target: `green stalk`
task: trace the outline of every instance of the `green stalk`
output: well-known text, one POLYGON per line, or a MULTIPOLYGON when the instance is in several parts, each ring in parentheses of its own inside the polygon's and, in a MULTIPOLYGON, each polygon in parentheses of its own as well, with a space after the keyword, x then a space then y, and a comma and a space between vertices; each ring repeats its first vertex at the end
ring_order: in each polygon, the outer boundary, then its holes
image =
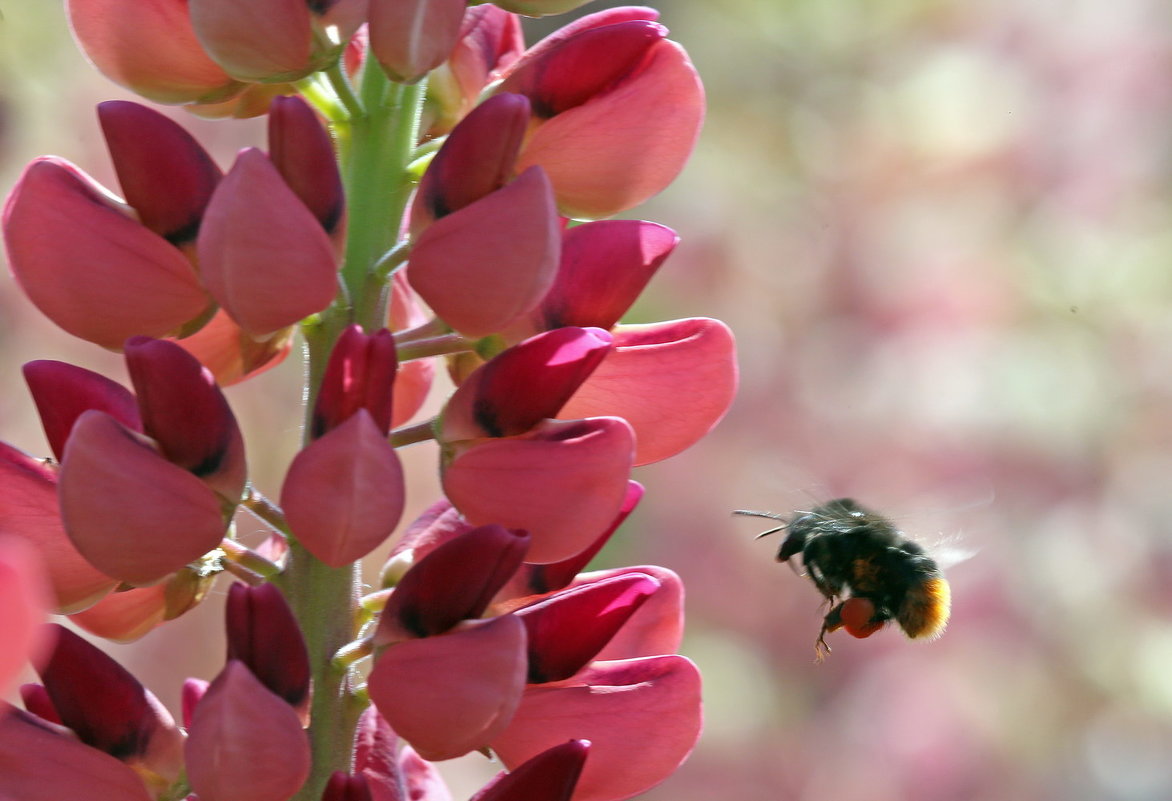
MULTIPOLYGON (((405 86, 390 82, 372 57, 366 62, 357 95, 343 98, 351 119, 334 123, 338 142, 344 143, 342 169, 348 207, 348 227, 345 258, 340 275, 349 304, 340 301, 301 328, 306 342, 305 426, 303 436, 308 437, 309 419, 328 357, 342 329, 355 321, 371 332, 385 324, 388 278, 371 274, 376 263, 395 245, 411 184, 406 170, 416 143, 423 92, 421 85, 405 86)), ((360 580, 360 564, 333 568, 319 561, 291 536, 289 564, 278 580, 304 633, 309 651, 314 686, 309 734, 313 765, 309 779, 292 801, 318 801, 332 772, 350 770, 352 745, 357 718, 367 702, 356 690, 351 668, 333 660, 336 653, 355 639, 360 580)))

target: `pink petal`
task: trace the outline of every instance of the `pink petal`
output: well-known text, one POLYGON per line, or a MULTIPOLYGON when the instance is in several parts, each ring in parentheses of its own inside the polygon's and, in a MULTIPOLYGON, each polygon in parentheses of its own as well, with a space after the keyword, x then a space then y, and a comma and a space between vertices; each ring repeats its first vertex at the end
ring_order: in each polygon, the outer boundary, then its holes
POLYGON ((647 575, 653 577, 659 585, 617 632, 596 656, 596 660, 616 660, 675 653, 679 649, 684 629, 684 589, 682 581, 676 573, 663 567, 648 565, 582 573, 574 582, 572 586, 587 586, 597 581, 606 581, 618 576, 635 575, 647 575))
POLYGON ((731 331, 723 322, 702 317, 654 324, 616 328, 616 350, 608 356, 565 405, 558 416, 567 419, 603 414, 621 416, 635 429, 638 444, 635 463, 641 465, 665 459, 688 448, 711 430, 726 413, 735 395, 737 380, 735 345, 731 331))
POLYGON ((151 584, 219 545, 225 529, 218 496, 194 475, 168 462, 135 434, 104 413, 90 410, 77 419, 60 472, 59 496, 64 524, 71 540, 86 559, 107 574, 133 585, 151 584))
POLYGON ((258 680, 297 711, 307 713, 309 703, 311 678, 308 651, 299 625, 280 590, 272 582, 249 588, 241 583, 234 583, 230 588, 225 612, 228 647, 227 659, 241 661, 258 680))
POLYGON ((656 9, 642 6, 623 6, 606 9, 583 16, 567 24, 562 26, 527 50, 513 65, 510 73, 526 69, 531 62, 543 60, 552 52, 563 46, 566 41, 578 37, 585 31, 626 22, 642 20, 654 22, 658 19, 659 13, 656 9))
POLYGON ((348 420, 299 452, 288 470, 281 492, 281 503, 293 535, 317 558, 334 568, 349 564, 366 555, 391 535, 401 516, 404 502, 403 474, 397 455, 379 431, 366 410, 362 408, 348 420))
POLYGON ((551 285, 556 273, 559 233, 548 180, 540 170, 528 171, 503 188, 433 223, 423 232, 413 248, 406 274, 412 286, 441 319, 463 334, 478 338, 498 331, 535 306, 551 285), (486 253, 494 254, 492 259, 484 259, 486 253))
POLYGON ((168 461, 190 471, 215 491, 229 504, 234 504, 240 499, 247 477, 243 438, 232 411, 210 372, 193 356, 174 342, 137 337, 127 341, 124 351, 129 374, 137 394, 145 432, 157 442, 168 461))
POLYGON ((683 48, 667 39, 657 43, 639 72, 610 91, 554 117, 536 129, 517 161, 518 172, 536 164, 545 168, 554 187, 559 209, 569 217, 593 219, 610 216, 644 201, 667 186, 681 170, 695 144, 704 115, 703 88, 683 48))
POLYGON ((235 0, 188 0, 191 24, 200 43, 210 56, 228 73, 238 80, 268 83, 297 80, 312 70, 311 56, 313 33, 310 14, 305 0, 252 0, 244 4, 235 0))
POLYGON ((29 164, 6 203, 3 214, 6 251, 13 274, 36 307, 59 326, 76 336, 116 351, 130 335, 162 336, 175 331, 205 311, 209 301, 190 264, 180 251, 119 208, 90 177, 64 160, 46 156, 29 164))
POLYGON ((544 750, 573 737, 591 740, 590 754, 572 801, 620 801, 648 790, 672 774, 692 750, 701 729, 700 675, 694 664, 683 657, 672 655, 597 664, 579 674, 570 684, 528 687, 511 725, 491 745, 506 766, 515 768, 544 750))
POLYGON ((241 329, 224 310, 220 309, 199 331, 192 335, 175 341, 209 369, 221 387, 228 386, 257 375, 281 363, 292 349, 292 328, 281 329, 270 336, 258 340, 241 329))
POLYGON ((119 581, 99 571, 77 551, 64 530, 58 506, 56 470, 4 443, 0 443, 0 534, 22 538, 38 552, 54 597, 56 611, 67 613, 86 608, 114 589, 119 581))
POLYGON ((190 731, 196 706, 206 693, 210 685, 208 681, 195 678, 188 678, 184 680, 181 692, 182 718, 184 727, 190 731))
POLYGON ((173 104, 223 99, 244 88, 208 57, 195 37, 188 14, 187 0, 67 0, 66 5, 73 33, 88 57, 105 76, 142 96, 160 103, 173 104))
POLYGON ((510 772, 498 774, 491 783, 475 794, 470 801, 530 801, 535 798, 544 801, 570 801, 590 748, 589 740, 571 740, 552 747, 531 758, 510 772))
POLYGON ((446 495, 472 524, 495 522, 507 527, 529 530, 534 538, 527 560, 540 563, 553 562, 568 558, 588 547, 612 522, 625 499, 635 437, 626 422, 617 418, 595 418, 571 422, 548 421, 526 435, 501 439, 482 440, 458 452, 441 476, 446 495))
POLYGON ((483 437, 506 437, 525 433, 545 419, 554 417, 611 350, 613 339, 609 332, 599 329, 562 328, 538 334, 503 351, 477 369, 463 381, 449 400, 444 410, 439 438, 442 443, 483 437))
POLYGON ((374 706, 369 706, 359 718, 354 757, 354 773, 361 773, 366 780, 372 801, 452 801, 447 787, 435 766, 421 758, 409 745, 403 744, 374 706))
POLYGON ((445 61, 452 51, 458 37, 466 6, 466 0, 370 0, 368 21, 371 50, 391 79, 401 83, 414 83, 445 61))
POLYGON ((514 532, 493 524, 473 529, 440 545, 416 561, 396 585, 382 613, 374 639, 376 646, 414 637, 425 637, 445 633, 463 620, 481 617, 491 599, 521 564, 531 540, 526 532, 514 532))
POLYGON ((242 663, 230 660, 196 706, 185 749, 188 780, 201 801, 285 801, 299 790, 309 776, 311 758, 308 739, 293 709, 261 684, 242 663))
POLYGON ((432 761, 453 758, 486 746, 500 734, 511 718, 525 682, 525 635, 523 623, 508 615, 484 621, 469 621, 449 634, 401 642, 387 648, 376 660, 367 685, 372 700, 395 731, 408 741, 423 758, 432 761))
MULTIPOLYGON (((404 781, 405 794, 408 801, 452 801, 452 797, 442 776, 434 764, 424 759, 409 745, 404 745, 400 752, 399 762, 404 781)), ((385 801, 380 796, 376 795, 373 801, 385 801)))
POLYGON ((99 799, 103 801, 153 801, 143 782, 132 768, 105 753, 81 743, 65 730, 44 722, 24 711, 0 706, 0 798, 24 801, 59 801, 76 798, 99 799))
POLYGON ((287 97, 281 96, 273 99, 268 116, 268 138, 270 159, 291 189, 302 201, 329 234, 340 233, 345 207, 342 182, 331 138, 319 120, 315 111, 299 96, 287 97))
POLYGON ((163 582, 149 587, 137 588, 110 594, 93 606, 70 616, 70 622, 83 630, 102 638, 118 642, 132 642, 144 636, 165 620, 167 583, 163 582))
POLYGON ((30 661, 39 657, 42 644, 42 624, 48 611, 49 589, 40 561, 40 556, 29 544, 18 538, 10 536, 0 536, 0 643, 0 696, 6 696, 20 674, 30 661))
POLYGON ((56 712, 63 724, 75 732, 82 741, 131 765, 156 788, 166 787, 178 777, 182 769, 182 735, 170 714, 151 692, 147 690, 126 670, 101 650, 62 626, 52 625, 56 636, 54 648, 39 673, 56 712))
POLYGON ((203 212, 222 173, 211 157, 186 130, 159 112, 130 101, 106 101, 98 105, 98 113, 105 139, 127 203, 135 209, 144 225, 177 245, 194 240, 203 212))
POLYGON ((383 437, 389 432, 392 412, 392 394, 398 366, 395 345, 391 334, 385 327, 368 336, 362 330, 361 326, 351 325, 342 332, 332 350, 323 375, 310 425, 311 437, 318 438, 351 417, 360 409, 366 409, 383 437))
POLYGON ((50 360, 38 360, 23 364, 22 371, 37 407, 46 436, 54 455, 60 460, 63 456, 66 442, 75 421, 84 411, 95 409, 106 412, 132 430, 142 431, 142 424, 136 399, 132 393, 121 385, 98 373, 66 363, 50 360))
POLYGON ((271 162, 257 149, 245 149, 216 190, 207 209, 197 247, 203 278, 211 294, 244 330, 255 335, 266 336, 325 308, 333 299, 337 288, 333 247, 320 223, 286 184, 271 162))

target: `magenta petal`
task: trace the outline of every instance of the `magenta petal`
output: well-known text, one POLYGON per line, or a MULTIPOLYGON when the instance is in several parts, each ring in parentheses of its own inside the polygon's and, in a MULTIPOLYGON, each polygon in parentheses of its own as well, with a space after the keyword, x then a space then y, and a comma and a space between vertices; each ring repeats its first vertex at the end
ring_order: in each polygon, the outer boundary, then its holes
POLYGON ((590 749, 590 741, 573 739, 541 752, 509 772, 498 774, 491 783, 473 796, 469 801, 531 801, 536 798, 545 801, 570 801, 590 749))
POLYGON ((50 447, 58 460, 62 459, 67 439, 75 421, 83 412, 92 409, 104 411, 132 430, 142 431, 142 424, 136 399, 132 393, 119 384, 96 372, 66 363, 50 360, 36 360, 23 365, 23 373, 37 407, 50 447))
POLYGON ((596 660, 615 660, 674 653, 679 649, 684 629, 684 587, 679 575, 666 568, 648 565, 582 573, 575 581, 574 586, 586 586, 598 581, 608 581, 618 576, 633 575, 645 575, 653 577, 659 585, 617 632, 596 656, 596 660))
POLYGON ((513 64, 512 71, 527 69, 530 63, 541 60, 564 45, 566 41, 577 37, 589 30, 626 22, 643 20, 653 22, 658 19, 659 13, 656 9, 643 6, 622 6, 603 10, 585 15, 559 28, 527 50, 520 59, 513 64))
POLYGON ((287 185, 269 159, 256 149, 245 149, 217 188, 207 209, 197 246, 202 275, 208 290, 240 326, 253 335, 265 336, 324 309, 333 300, 337 286, 333 247, 322 225, 287 185))
POLYGON ((592 660, 648 598, 659 589, 659 582, 646 574, 626 573, 559 592, 550 597, 514 611, 525 623, 528 634, 529 684, 538 684, 568 679, 592 660))
POLYGON ((350 775, 341 771, 335 771, 329 778, 321 796, 321 801, 374 801, 366 778, 362 774, 350 775))
POLYGON ((450 500, 472 524, 495 523, 532 532, 533 541, 527 560, 540 563, 564 560, 587 548, 613 521, 625 498, 634 448, 634 435, 625 421, 617 418, 595 418, 570 422, 548 421, 524 436, 480 441, 459 452, 443 472, 443 487, 450 500))
POLYGON ((158 442, 164 456, 171 462, 192 472, 230 504, 236 503, 241 496, 247 477, 243 438, 231 409, 209 370, 203 367, 196 358, 174 342, 136 337, 126 343, 124 350, 128 370, 137 395, 145 432, 158 442))
POLYGON ((191 473, 166 461, 139 437, 104 413, 90 410, 77 419, 60 472, 59 493, 63 522, 71 540, 86 559, 103 572, 128 583, 139 585, 153 583, 217 546, 225 530, 216 494, 191 473))
POLYGON ((665 459, 687 449, 713 428, 726 413, 736 393, 737 371, 733 334, 723 322, 702 317, 655 324, 619 327, 615 332, 615 351, 606 358, 557 415, 564 420, 603 414, 620 416, 629 422, 637 434, 637 466, 665 459))
POLYGON ((61 801, 65 799, 100 799, 104 801, 153 801, 142 780, 132 768, 109 755, 82 743, 65 730, 44 722, 24 711, 0 705, 0 798, 24 801, 61 801))
POLYGON ((322 380, 310 426, 312 437, 316 439, 348 419, 361 408, 366 409, 380 432, 385 436, 389 431, 392 416, 393 392, 398 364, 393 336, 385 327, 368 336, 356 324, 347 327, 338 338, 330 355, 322 380))
POLYGON ((524 686, 526 669, 524 625, 515 617, 507 615, 483 621, 468 621, 448 634, 400 642, 385 649, 377 658, 368 681, 369 696, 392 728, 429 761, 453 758, 488 745, 509 723, 524 686))
POLYGON ((495 525, 486 525, 467 532, 440 545, 417 561, 400 579, 384 609, 374 639, 377 646, 408 638, 433 636, 447 631, 463 620, 479 617, 500 588, 519 567, 527 551, 530 539, 525 532, 514 532, 495 525))
POLYGON ((421 297, 446 323, 465 335, 479 337, 495 333, 534 307, 548 290, 556 274, 559 233, 549 182, 542 170, 529 170, 503 188, 431 224, 414 245, 407 270, 408 280, 421 297), (483 258, 486 253, 493 254, 491 259, 483 258))
POLYGON ((442 443, 485 437, 502 437, 523 434, 545 419, 555 417, 567 401, 610 352, 613 340, 609 332, 599 329, 561 328, 534 336, 501 352, 466 378, 449 399, 443 414, 439 437, 442 443))
POLYGON ((631 220, 605 220, 584 224, 568 229, 563 236, 561 259, 556 280, 539 308, 543 328, 551 329, 563 326, 594 326, 610 330, 626 312, 679 241, 673 229, 651 222, 631 220))
POLYGON ((231 660, 212 683, 196 707, 185 749, 188 780, 201 801, 285 801, 299 790, 309 776, 311 756, 308 739, 293 708, 262 685, 241 662, 231 660))
POLYGON ((83 742, 137 767, 140 773, 152 776, 154 782, 165 787, 177 778, 182 768, 182 735, 170 714, 155 697, 128 672, 102 651, 63 626, 53 625, 56 636, 54 649, 39 672, 43 683, 63 724, 73 730, 83 742))
POLYGON ((299 96, 279 96, 273 99, 268 116, 269 157, 288 185, 314 215, 325 230, 333 236, 341 224, 345 207, 342 183, 330 135, 322 125, 312 107, 299 96))
POLYGON ((281 492, 281 503, 293 534, 314 556, 332 567, 340 567, 363 557, 389 537, 398 522, 404 506, 404 478, 397 455, 380 432, 366 409, 360 409, 355 415, 300 451, 289 468, 281 492))
POLYGON ((369 27, 370 49, 392 80, 404 83, 414 83, 445 61, 455 45, 466 8, 466 0, 369 0, 369 27))
POLYGON ((48 611, 49 593, 38 555, 31 545, 16 537, 0 536, 0 644, 0 696, 6 696, 17 678, 30 660, 39 657, 43 636, 41 626, 48 611))
POLYGON ((223 173, 210 156, 189 133, 171 119, 145 106, 129 101, 106 101, 98 105, 98 113, 103 132, 125 199, 136 211, 145 226, 177 245, 194 240, 205 208, 223 173))
POLYGON ((190 730, 195 709, 199 702, 206 693, 211 683, 205 680, 196 678, 188 678, 184 680, 181 692, 182 718, 184 727, 190 730))
POLYGON ((461 209, 505 185, 512 176, 515 162, 529 122, 530 109, 528 100, 520 95, 506 93, 493 96, 472 110, 453 130, 428 167, 417 190, 411 213, 411 234, 416 236, 433 221, 461 209))
POLYGON ((700 675, 694 664, 682 656, 671 655, 616 662, 596 663, 567 684, 528 688, 509 727, 491 745, 507 767, 515 768, 545 749, 574 737, 591 740, 590 755, 573 797, 574 801, 619 801, 646 791, 671 775, 692 750, 701 729, 700 675))
POLYGON ((300 627, 282 593, 273 583, 266 583, 256 587, 248 587, 241 583, 235 583, 230 588, 226 607, 227 659, 241 661, 269 689, 296 710, 308 709, 310 689, 310 668, 307 648, 300 627))
POLYGON ((23 539, 38 552, 52 590, 57 611, 68 613, 86 608, 111 591, 118 583, 117 579, 102 573, 79 553, 64 530, 58 505, 57 474, 54 469, 0 441, 0 532, 23 539))
POLYGON ((90 177, 64 160, 46 156, 30 163, 9 196, 3 212, 4 241, 10 268, 28 297, 49 319, 73 335, 116 351, 132 335, 165 336, 204 312, 209 301, 191 265, 179 250, 120 208, 90 177))

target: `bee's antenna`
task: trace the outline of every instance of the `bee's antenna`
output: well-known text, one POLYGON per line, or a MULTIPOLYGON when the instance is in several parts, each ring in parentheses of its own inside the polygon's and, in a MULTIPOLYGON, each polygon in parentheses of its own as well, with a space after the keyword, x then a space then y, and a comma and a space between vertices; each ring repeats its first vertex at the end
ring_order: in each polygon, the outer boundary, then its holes
POLYGON ((782 525, 770 529, 756 536, 755 539, 759 539, 766 536, 785 530, 790 524, 789 516, 777 513, 753 510, 734 510, 732 514, 736 515, 751 516, 783 521, 782 525))

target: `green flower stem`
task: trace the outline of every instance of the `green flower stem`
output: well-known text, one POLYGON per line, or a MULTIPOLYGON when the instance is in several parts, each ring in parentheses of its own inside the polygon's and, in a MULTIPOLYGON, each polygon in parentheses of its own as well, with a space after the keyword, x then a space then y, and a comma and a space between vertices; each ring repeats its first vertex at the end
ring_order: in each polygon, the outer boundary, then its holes
POLYGON ((283 534, 289 535, 289 529, 282 510, 250 484, 246 489, 240 504, 261 520, 283 534))
POLYGON ((426 357, 451 354, 475 350, 475 342, 459 334, 451 333, 413 341, 397 345, 398 361, 403 362, 426 357))
POLYGON ((435 438, 434 424, 436 420, 432 419, 413 425, 404 427, 391 432, 389 436, 389 443, 396 448, 429 440, 435 438))
POLYGON ((250 575, 259 581, 265 579, 272 579, 281 572, 279 566, 234 540, 226 539, 221 542, 220 548, 224 553, 224 567, 235 575, 241 575, 236 572, 236 567, 246 572, 243 577, 248 581, 250 575))
MULTIPOLYGON (((370 332, 386 324, 387 279, 376 274, 373 267, 395 246, 412 183, 406 169, 415 148, 424 89, 422 85, 406 86, 390 82, 374 58, 367 59, 356 94, 346 92, 345 76, 339 71, 327 76, 351 118, 333 123, 346 193, 348 219, 346 250, 341 272, 344 299, 301 326, 306 345, 305 426, 304 437, 308 437, 309 420, 331 350, 344 327, 357 322, 370 332)), ((357 688, 357 679, 350 666, 334 662, 334 656, 352 643, 358 634, 357 616, 360 564, 334 568, 318 560, 290 534, 289 563, 278 581, 303 631, 310 656, 314 689, 309 734, 313 765, 308 781, 291 801, 319 801, 328 777, 336 770, 348 771, 357 717, 370 701, 357 688)))

